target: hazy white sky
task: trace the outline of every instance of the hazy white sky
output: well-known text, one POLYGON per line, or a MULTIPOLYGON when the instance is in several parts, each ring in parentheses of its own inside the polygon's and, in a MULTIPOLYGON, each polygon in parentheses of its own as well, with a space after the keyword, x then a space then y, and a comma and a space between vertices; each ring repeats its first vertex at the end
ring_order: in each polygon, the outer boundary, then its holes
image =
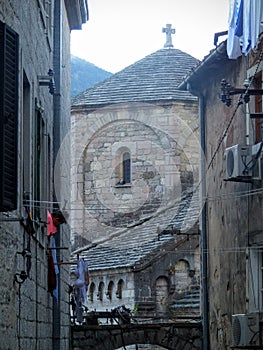
POLYGON ((169 22, 177 32, 172 36, 174 47, 186 52, 201 60, 213 47, 214 33, 227 30, 228 24, 228 18, 229 0, 88 0, 89 10, 89 21, 83 27, 81 31, 77 30, 71 32, 71 54, 84 59, 108 71, 114 73, 122 69, 144 57, 162 48, 165 42, 166 37, 162 30, 169 22))

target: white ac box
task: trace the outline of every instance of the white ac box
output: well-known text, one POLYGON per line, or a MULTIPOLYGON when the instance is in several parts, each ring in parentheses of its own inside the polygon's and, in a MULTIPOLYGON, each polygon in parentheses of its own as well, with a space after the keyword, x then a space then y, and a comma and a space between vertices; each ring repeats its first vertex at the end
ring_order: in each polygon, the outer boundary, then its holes
POLYGON ((232 347, 244 347, 252 349, 260 344, 259 323, 259 314, 255 313, 251 314, 238 314, 232 315, 232 347))
POLYGON ((238 144, 228 148, 225 150, 226 160, 226 176, 227 180, 252 177, 252 171, 251 167, 252 159, 252 149, 251 145, 240 145, 238 144))

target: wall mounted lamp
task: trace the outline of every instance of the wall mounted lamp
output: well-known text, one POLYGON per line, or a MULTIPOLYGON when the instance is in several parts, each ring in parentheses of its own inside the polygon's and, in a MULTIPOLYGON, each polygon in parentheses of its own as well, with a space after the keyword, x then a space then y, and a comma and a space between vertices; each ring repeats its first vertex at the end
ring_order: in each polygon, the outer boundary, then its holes
POLYGON ((28 277, 27 273, 23 270, 19 273, 16 273, 15 276, 15 282, 19 284, 21 284, 25 282, 25 281, 28 277))
POLYGON ((23 249, 23 251, 21 252, 17 252, 17 254, 20 254, 24 257, 29 258, 33 257, 32 256, 31 250, 30 252, 28 249, 23 249))
POLYGON ((244 87, 246 88, 237 88, 233 87, 224 79, 222 79, 221 84, 221 101, 227 105, 228 107, 231 106, 232 101, 231 96, 239 94, 242 95, 244 103, 248 103, 249 102, 251 94, 252 95, 263 95, 263 89, 249 89, 249 80, 245 80, 244 83, 244 87))
POLYGON ((49 88, 49 93, 52 95, 54 95, 55 91, 55 84, 54 77, 54 73, 52 69, 49 69, 48 74, 49 75, 42 76, 38 76, 38 80, 39 86, 48 86, 49 88))

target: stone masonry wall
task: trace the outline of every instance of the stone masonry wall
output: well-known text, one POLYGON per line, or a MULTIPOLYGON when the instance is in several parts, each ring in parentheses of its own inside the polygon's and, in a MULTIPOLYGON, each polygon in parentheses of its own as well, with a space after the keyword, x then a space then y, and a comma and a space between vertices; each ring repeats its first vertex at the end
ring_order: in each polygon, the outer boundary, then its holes
POLYGON ((74 162, 72 166, 72 187, 73 209, 71 219, 72 232, 74 232, 72 239, 75 247, 83 245, 88 241, 92 241, 107 236, 117 228, 138 220, 142 217, 154 213, 157 209, 165 207, 170 201, 180 197, 183 192, 190 189, 198 175, 198 156, 199 144, 197 110, 197 102, 182 102, 178 101, 163 107, 156 105, 140 104, 120 105, 103 108, 88 114, 85 109, 72 113, 73 127, 72 131, 74 162), (117 185, 120 178, 119 169, 121 165, 121 159, 118 155, 127 148, 131 156, 131 184, 117 185))
MULTIPOLYGON (((47 75, 48 70, 53 68, 53 28, 48 25, 46 16, 41 1, 32 1, 6 0, 0 4, 0 20, 13 29, 19 36, 19 116, 18 133, 19 137, 18 158, 18 209, 12 212, 0 213, 0 271, 2 283, 0 297, 1 312, 0 321, 0 350, 29 349, 44 350, 53 348, 54 325, 53 320, 53 307, 54 299, 48 291, 48 276, 47 253, 48 243, 46 225, 46 213, 48 208, 51 212, 53 205, 48 202, 53 200, 53 146, 53 98, 46 87, 40 87, 38 83, 38 75, 47 75), (36 218, 39 224, 33 223, 35 233, 28 233, 20 221, 26 223, 27 214, 23 205, 23 167, 26 157, 30 163, 30 169, 27 179, 30 198, 33 199, 34 165, 35 102, 37 104, 45 127, 43 139, 43 143, 46 148, 49 138, 49 156, 42 157, 41 168, 41 194, 42 204, 31 202, 27 205, 34 221, 36 218), (25 99, 23 102, 23 81, 28 83, 27 113, 25 113, 25 99), (22 285, 15 281, 15 276, 21 282, 19 275, 22 271, 28 272, 28 277, 22 285), (30 124, 30 130, 27 138, 24 136, 26 120, 30 124), (25 248, 31 252, 30 258, 21 254, 25 248), (24 143, 26 138, 29 153, 25 153, 24 143), (36 211, 40 213, 38 220, 35 215, 36 211)), ((58 331, 62 350, 69 348, 69 313, 67 288, 69 275, 67 267, 62 266, 60 270, 60 323, 58 331)), ((63 78, 66 82, 62 89, 62 113, 64 120, 61 127, 61 134, 65 133, 69 127, 69 111, 70 107, 69 90, 69 66, 68 59, 63 63, 65 67, 63 78)), ((63 3, 63 37, 64 53, 69 52, 69 28, 63 3)), ((69 247, 69 229, 65 228, 61 230, 61 246, 69 247)), ((70 252, 65 250, 60 252, 60 259, 67 261, 70 252)), ((50 1, 52 15, 54 8, 54 2, 50 1)))
MULTIPOLYGON (((208 195, 207 214, 208 232, 208 262, 209 306, 210 347, 218 349, 230 349, 232 344, 231 326, 233 314, 243 314, 249 312, 248 307, 251 301, 247 292, 250 276, 248 265, 248 250, 249 243, 255 232, 258 236, 257 240, 262 243, 262 195, 249 196, 249 195, 242 196, 238 195, 263 186, 261 183, 234 182, 227 181, 225 148, 238 144, 245 145, 247 141, 246 118, 246 104, 241 104, 237 110, 226 136, 207 173, 207 191, 208 195)), ((220 139, 233 114, 237 104, 239 96, 233 96, 231 108, 226 106, 218 98, 221 80, 223 78, 234 87, 242 87, 250 64, 250 60, 256 62, 255 52, 251 57, 242 57, 234 61, 230 60, 223 66, 218 65, 218 70, 208 82, 204 91, 206 103, 205 115, 206 119, 206 149, 207 163, 211 160, 220 139)), ((253 125, 254 121, 250 120, 250 143, 254 143, 253 136, 253 125)), ((250 108, 253 108, 253 98, 251 98, 250 108)))

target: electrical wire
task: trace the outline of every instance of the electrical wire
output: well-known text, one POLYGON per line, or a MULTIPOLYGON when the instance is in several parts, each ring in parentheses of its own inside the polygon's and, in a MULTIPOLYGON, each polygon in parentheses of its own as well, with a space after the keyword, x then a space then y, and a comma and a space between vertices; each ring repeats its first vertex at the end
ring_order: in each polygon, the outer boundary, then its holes
MULTIPOLYGON (((225 200, 230 199, 235 199, 245 197, 250 197, 250 196, 263 194, 263 188, 258 188, 258 189, 242 191, 238 192, 230 192, 225 194, 221 194, 212 196, 207 196, 203 199, 207 199, 209 201, 225 200)), ((86 207, 84 206, 80 208, 67 208, 65 209, 67 212, 84 211, 82 210, 95 211, 109 211, 113 209, 109 208, 98 208, 86 207)), ((32 205, 32 209, 36 208, 37 209, 49 209, 49 206, 45 205, 46 201, 34 201, 39 204, 32 205)), ((195 188, 189 195, 196 193, 200 186, 201 182, 195 187, 195 188)), ((118 207, 118 209, 122 209, 126 211, 127 207, 118 207)), ((186 203, 187 206, 190 203, 186 203)), ((178 205, 181 203, 177 203, 178 205)), ((34 202, 33 200, 32 203, 34 202)))
POLYGON ((225 200, 242 198, 243 197, 249 197, 255 195, 263 194, 263 188, 259 188, 261 189, 249 190, 241 192, 232 192, 215 196, 209 196, 205 198, 209 201, 225 200))
MULTIPOLYGON (((228 133, 230 127, 235 117, 240 106, 241 105, 243 104, 243 94, 241 94, 238 100, 237 104, 231 117, 229 121, 223 134, 219 140, 216 150, 214 152, 208 165, 207 170, 210 168, 217 154, 218 153, 223 142, 228 133)), ((263 58, 263 49, 262 49, 259 56, 259 60, 257 64, 256 69, 253 76, 249 81, 249 83, 246 87, 244 94, 245 95, 247 94, 249 89, 253 83, 258 72, 260 64, 263 58)))

